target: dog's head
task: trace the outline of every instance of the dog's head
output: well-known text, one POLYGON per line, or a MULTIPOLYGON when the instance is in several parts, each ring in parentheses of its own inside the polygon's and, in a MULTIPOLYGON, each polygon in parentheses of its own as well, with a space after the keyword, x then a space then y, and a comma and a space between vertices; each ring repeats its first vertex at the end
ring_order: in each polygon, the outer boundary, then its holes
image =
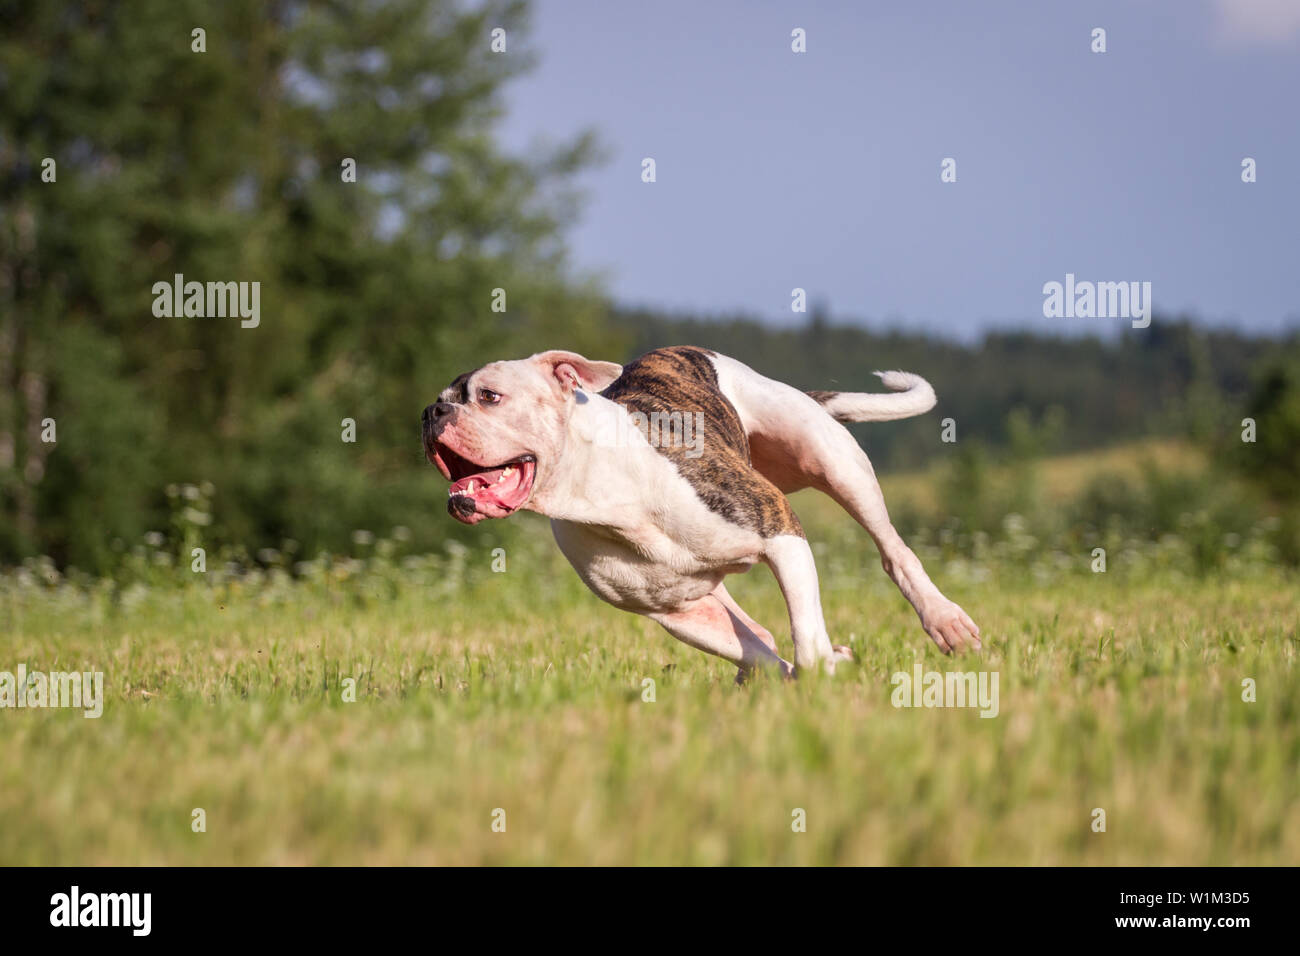
POLYGON ((611 362, 593 361, 570 351, 547 351, 522 360, 495 362, 457 377, 422 414, 422 438, 426 456, 450 482, 448 511, 455 519, 471 525, 485 518, 502 518, 529 504, 547 485, 560 466, 575 395, 579 390, 601 391, 621 374, 621 366, 611 362))

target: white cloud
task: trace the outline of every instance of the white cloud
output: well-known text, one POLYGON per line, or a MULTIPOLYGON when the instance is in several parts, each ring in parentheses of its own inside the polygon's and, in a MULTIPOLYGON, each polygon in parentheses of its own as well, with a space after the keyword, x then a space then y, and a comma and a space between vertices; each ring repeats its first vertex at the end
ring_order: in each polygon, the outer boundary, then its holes
POLYGON ((1300 36, 1300 0, 1212 0, 1215 11, 1215 37, 1233 47, 1292 47, 1300 36))

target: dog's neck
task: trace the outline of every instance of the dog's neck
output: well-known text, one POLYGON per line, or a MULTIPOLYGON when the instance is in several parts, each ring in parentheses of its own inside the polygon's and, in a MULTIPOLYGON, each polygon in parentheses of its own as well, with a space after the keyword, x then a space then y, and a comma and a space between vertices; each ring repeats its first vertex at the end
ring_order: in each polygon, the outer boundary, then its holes
POLYGON ((575 389, 556 454, 565 462, 562 470, 548 470, 545 486, 534 494, 525 507, 553 519, 615 527, 637 523, 645 510, 644 456, 657 454, 638 429, 631 426, 624 407, 596 393, 575 389))

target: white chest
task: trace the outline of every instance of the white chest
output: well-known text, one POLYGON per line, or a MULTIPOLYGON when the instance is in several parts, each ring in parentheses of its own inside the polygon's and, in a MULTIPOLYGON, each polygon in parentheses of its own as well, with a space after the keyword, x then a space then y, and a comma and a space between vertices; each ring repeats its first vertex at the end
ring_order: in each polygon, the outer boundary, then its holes
POLYGON ((560 520, 551 520, 552 531, 559 547, 584 582, 598 597, 619 608, 640 613, 672 611, 711 592, 728 573, 747 570, 758 558, 757 548, 738 555, 733 547, 720 548, 717 553, 698 553, 673 540, 654 527, 630 532, 560 520))

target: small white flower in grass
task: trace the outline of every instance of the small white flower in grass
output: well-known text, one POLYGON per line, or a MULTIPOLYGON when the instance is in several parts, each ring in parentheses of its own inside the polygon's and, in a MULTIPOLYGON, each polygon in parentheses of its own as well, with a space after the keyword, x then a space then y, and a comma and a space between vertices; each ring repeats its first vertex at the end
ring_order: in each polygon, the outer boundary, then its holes
POLYGON ((185 508, 182 513, 182 517, 187 521, 193 524, 201 526, 206 526, 210 524, 212 519, 210 515, 200 510, 193 508, 185 508))

